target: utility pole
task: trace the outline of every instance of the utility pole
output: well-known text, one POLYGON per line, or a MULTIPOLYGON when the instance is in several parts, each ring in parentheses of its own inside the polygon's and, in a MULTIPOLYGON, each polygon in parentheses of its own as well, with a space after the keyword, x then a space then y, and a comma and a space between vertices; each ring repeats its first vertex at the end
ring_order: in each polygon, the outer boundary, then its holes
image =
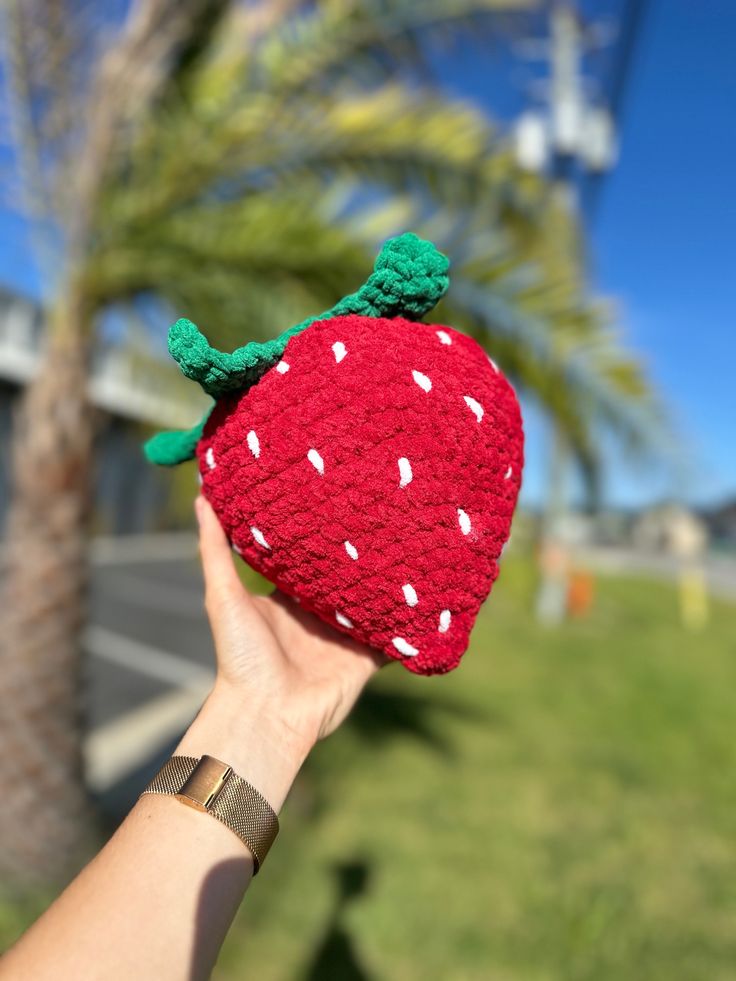
POLYGON ((589 175, 601 174, 613 168, 617 157, 614 121, 611 112, 600 100, 594 102, 587 93, 582 70, 583 55, 589 50, 609 44, 610 32, 603 30, 601 25, 586 26, 570 3, 559 0, 552 8, 549 21, 549 39, 535 44, 532 52, 549 64, 549 79, 544 88, 544 104, 541 108, 527 110, 520 115, 515 127, 515 145, 517 160, 522 168, 548 174, 555 182, 565 184, 572 206, 577 207, 577 178, 581 169, 589 175))
MULTIPOLYGON (((526 169, 546 173, 551 181, 553 194, 571 211, 579 212, 578 176, 581 170, 595 174, 610 169, 617 160, 613 120, 605 106, 592 104, 586 92, 582 71, 583 55, 587 49, 601 43, 600 31, 587 27, 569 2, 556 2, 550 12, 549 41, 537 46, 549 67, 549 81, 546 87, 546 106, 540 110, 527 110, 519 119, 515 130, 516 153, 519 164, 526 169)), ((536 602, 536 612, 539 619, 548 624, 560 623, 566 614, 570 566, 567 527, 567 483, 570 455, 564 434, 555 426, 551 435, 547 502, 542 517, 539 560, 541 577, 536 602)))

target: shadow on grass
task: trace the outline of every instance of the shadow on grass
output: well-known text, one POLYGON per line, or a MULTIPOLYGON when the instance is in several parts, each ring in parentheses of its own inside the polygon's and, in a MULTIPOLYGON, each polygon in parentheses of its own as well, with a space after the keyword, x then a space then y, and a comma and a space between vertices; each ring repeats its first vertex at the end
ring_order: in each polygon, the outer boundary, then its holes
POLYGON ((345 724, 372 746, 379 746, 403 737, 409 737, 448 759, 456 758, 456 747, 448 732, 448 722, 452 720, 481 721, 489 722, 493 721, 489 713, 462 701, 432 696, 415 695, 366 689, 345 724))
POLYGON ((371 975, 364 966, 344 922, 345 909, 368 890, 370 879, 370 868, 364 860, 337 863, 333 869, 336 883, 335 900, 322 938, 316 947, 310 961, 301 977, 303 981, 370 981, 371 975))
POLYGON ((447 765, 456 762, 460 754, 457 741, 462 745, 462 735, 454 735, 459 722, 470 722, 476 725, 498 726, 503 720, 486 707, 480 708, 465 701, 437 695, 436 689, 431 695, 406 694, 402 692, 369 688, 364 692, 343 726, 352 738, 341 743, 336 752, 319 747, 307 761, 289 795, 290 811, 300 821, 317 822, 330 811, 335 801, 339 799, 341 776, 347 777, 355 765, 360 765, 361 753, 356 753, 355 738, 371 753, 380 752, 394 743, 416 742, 428 753, 438 755, 447 765))
MULTIPOLYGON (((334 900, 321 938, 315 947, 303 972, 298 975, 301 981, 371 981, 372 975, 365 968, 344 921, 346 909, 367 891, 370 880, 370 868, 366 861, 355 860, 336 863, 332 869, 335 881, 334 900)), ((182 935, 182 942, 190 948, 189 981, 197 981, 210 976, 210 966, 217 957, 229 924, 223 924, 220 910, 229 907, 241 887, 245 866, 248 861, 245 857, 241 860, 228 860, 217 864, 206 876, 199 894, 192 936, 182 935)), ((241 964, 238 969, 244 977, 257 972, 257 965, 241 964)))

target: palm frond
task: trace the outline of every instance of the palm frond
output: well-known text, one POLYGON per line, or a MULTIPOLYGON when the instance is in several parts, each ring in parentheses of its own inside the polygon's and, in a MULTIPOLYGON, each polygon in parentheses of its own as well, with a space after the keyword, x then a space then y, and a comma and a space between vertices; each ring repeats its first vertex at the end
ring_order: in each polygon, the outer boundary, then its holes
MULTIPOLYGON (((380 83, 386 80, 386 56, 398 51, 405 59, 408 47, 418 36, 432 30, 458 29, 476 23, 478 18, 529 10, 539 5, 537 0, 421 0, 361 0, 360 3, 333 4, 315 7, 310 15, 284 21, 275 29, 257 54, 253 67, 253 85, 285 96, 335 83, 335 75, 343 74, 354 78, 358 62, 371 61, 378 70, 369 81, 380 83)), ((421 48, 413 44, 414 64, 421 60, 421 48)), ((388 72, 395 70, 396 60, 389 57, 388 72)))

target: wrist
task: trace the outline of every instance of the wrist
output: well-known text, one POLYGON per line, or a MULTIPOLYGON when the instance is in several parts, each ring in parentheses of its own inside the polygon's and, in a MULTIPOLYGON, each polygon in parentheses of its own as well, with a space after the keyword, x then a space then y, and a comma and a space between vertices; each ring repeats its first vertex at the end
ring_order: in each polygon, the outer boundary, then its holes
POLYGON ((287 723, 274 715, 264 706, 250 701, 240 692, 218 681, 176 749, 176 754, 194 756, 211 755, 230 765, 236 773, 257 789, 278 814, 300 768, 313 745, 313 740, 291 730, 287 723))

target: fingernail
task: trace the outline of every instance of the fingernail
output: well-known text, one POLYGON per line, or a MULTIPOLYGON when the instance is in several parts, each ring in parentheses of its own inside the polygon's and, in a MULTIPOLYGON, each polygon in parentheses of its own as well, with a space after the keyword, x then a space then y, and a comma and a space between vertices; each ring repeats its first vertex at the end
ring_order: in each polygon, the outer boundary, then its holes
POLYGON ((196 519, 201 526, 202 518, 202 514, 203 500, 201 496, 198 496, 195 500, 194 504, 196 519))

